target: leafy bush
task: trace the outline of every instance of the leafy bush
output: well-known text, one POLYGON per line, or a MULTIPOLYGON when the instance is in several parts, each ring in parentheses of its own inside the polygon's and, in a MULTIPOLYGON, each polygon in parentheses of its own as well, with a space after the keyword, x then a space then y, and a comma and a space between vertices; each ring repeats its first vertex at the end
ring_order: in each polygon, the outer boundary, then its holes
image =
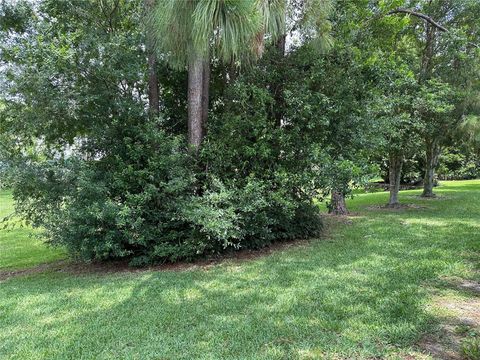
POLYGON ((83 19, 96 19, 99 5, 94 2, 70 3, 50 1, 39 7, 41 21, 30 24, 32 31, 2 43, 2 52, 13 65, 5 105, 1 112, 0 157, 9 160, 7 186, 12 187, 17 204, 17 212, 34 226, 43 229, 41 235, 52 244, 66 247, 74 257, 90 260, 128 259, 133 265, 193 258, 230 249, 262 247, 273 241, 309 237, 320 230, 318 210, 311 202, 325 186, 324 164, 327 157, 320 147, 319 129, 327 123, 317 103, 327 106, 320 91, 290 91, 284 102, 277 101, 286 75, 275 70, 268 55, 243 77, 214 62, 212 68, 208 132, 199 155, 193 157, 185 147, 186 113, 185 103, 186 73, 169 70, 159 56, 157 67, 161 87, 163 119, 156 119, 146 110, 147 66, 145 59, 145 30, 142 25, 143 2, 138 1, 119 6, 103 29, 96 21, 83 19), (288 122, 280 126, 278 116, 286 110, 274 108, 280 103, 291 109, 288 122), (72 143, 76 144, 68 153, 63 150, 72 143))
MULTIPOLYGON (((161 261, 175 261, 223 251, 227 249, 257 248, 278 240, 311 236, 319 230, 318 210, 294 191, 284 169, 271 173, 266 171, 260 159, 249 164, 257 170, 245 177, 223 172, 221 164, 225 158, 218 158, 208 172, 186 149, 183 138, 169 135, 161 129, 161 124, 140 119, 124 122, 118 121, 88 139, 69 157, 60 154, 44 156, 35 155, 12 162, 8 183, 13 187, 18 213, 36 227, 44 229, 41 235, 52 244, 66 247, 74 257, 86 260, 129 259, 131 265, 139 266, 161 261)), ((249 152, 242 150, 236 161, 227 164, 238 168, 249 152)), ((215 146, 212 142, 210 149, 206 146, 206 154, 215 146)), ((227 122, 224 127, 233 125, 227 122)))
POLYGON ((18 202, 17 210, 35 226, 44 228, 43 236, 53 244, 65 246, 74 256, 86 259, 132 258, 134 262, 159 256, 173 259, 195 253, 200 245, 193 244, 188 229, 180 218, 179 208, 193 190, 194 177, 188 166, 188 158, 183 151, 181 139, 171 137, 156 128, 154 124, 118 124, 110 129, 102 145, 103 151, 89 149, 97 156, 85 161, 85 147, 74 156, 50 161, 32 160, 19 165, 11 176, 15 197, 18 202))
POLYGON ((440 157, 440 165, 438 171, 439 178, 447 180, 475 179, 480 177, 480 157, 468 148, 461 149, 457 148, 447 147, 443 151, 440 157))
POLYGON ((260 248, 276 240, 304 238, 314 235, 321 229, 319 219, 316 215, 318 210, 312 205, 310 209, 306 204, 292 198, 283 190, 275 189, 267 182, 251 177, 242 185, 234 185, 226 186, 217 180, 213 181, 212 188, 206 191, 204 195, 193 198, 183 211, 184 219, 192 222, 203 235, 210 241, 220 242, 223 248, 231 247, 236 249, 244 247, 251 248, 260 248))

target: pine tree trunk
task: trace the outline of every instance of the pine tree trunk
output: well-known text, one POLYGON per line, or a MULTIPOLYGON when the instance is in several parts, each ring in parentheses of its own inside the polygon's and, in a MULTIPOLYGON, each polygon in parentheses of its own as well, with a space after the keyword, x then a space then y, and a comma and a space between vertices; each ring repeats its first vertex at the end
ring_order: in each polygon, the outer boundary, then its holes
MULTIPOLYGON (((150 26, 148 24, 146 32, 146 48, 148 64, 148 87, 149 109, 150 113, 156 115, 159 113, 160 104, 159 101, 159 85, 157 73, 157 58, 154 49, 153 42, 153 38, 151 32, 150 26)), ((155 5, 155 0, 145 0, 145 11, 148 13, 152 12, 155 5)))
POLYGON ((345 200, 345 195, 341 192, 334 190, 333 190, 331 194, 331 201, 329 211, 330 214, 339 215, 347 215, 348 213, 345 200))
POLYGON ((397 153, 391 153, 389 157, 389 186, 390 194, 389 201, 387 205, 389 207, 395 207, 399 205, 398 196, 400 188, 401 177, 401 173, 403 165, 403 156, 397 153))
POLYGON ((203 101, 203 88, 204 84, 203 82, 204 60, 199 56, 193 58, 189 63, 188 72, 188 140, 189 144, 195 152, 198 152, 204 135, 203 116, 204 116, 202 107, 203 101))
POLYGON ((426 139, 426 159, 424 181, 424 186, 422 196, 425 197, 434 197, 435 195, 433 192, 434 182, 435 170, 438 164, 438 160, 440 153, 440 149, 437 140, 426 139))

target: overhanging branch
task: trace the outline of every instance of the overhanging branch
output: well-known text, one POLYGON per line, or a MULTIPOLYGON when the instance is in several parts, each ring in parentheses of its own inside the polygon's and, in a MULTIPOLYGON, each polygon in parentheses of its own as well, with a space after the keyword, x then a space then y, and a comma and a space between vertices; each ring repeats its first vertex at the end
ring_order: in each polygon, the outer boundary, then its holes
POLYGON ((404 14, 406 14, 414 16, 420 18, 429 23, 441 31, 446 32, 449 30, 437 22, 427 15, 411 10, 402 8, 398 8, 388 12, 388 15, 399 14, 399 13, 404 14))

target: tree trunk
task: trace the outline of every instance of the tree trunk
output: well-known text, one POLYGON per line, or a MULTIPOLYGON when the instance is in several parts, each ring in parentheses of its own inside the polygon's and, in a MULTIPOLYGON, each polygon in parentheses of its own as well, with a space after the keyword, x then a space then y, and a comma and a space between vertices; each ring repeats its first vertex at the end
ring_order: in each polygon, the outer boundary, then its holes
POLYGON ((276 61, 276 65, 277 71, 280 75, 276 82, 272 85, 274 92, 275 106, 273 110, 273 113, 277 126, 282 127, 282 120, 284 116, 285 101, 284 96, 284 86, 285 70, 285 66, 283 62, 285 56, 286 46, 286 34, 282 34, 278 39, 276 43, 276 47, 278 59, 276 61))
POLYGON ((209 93, 210 71, 210 60, 208 57, 203 63, 203 67, 202 90, 202 120, 203 132, 202 136, 204 137, 206 133, 206 127, 208 118, 209 102, 209 93))
POLYGON ((276 47, 278 52, 281 57, 283 57, 285 56, 286 46, 286 33, 285 33, 280 36, 279 37, 276 43, 276 47))
POLYGON ((389 201, 387 205, 389 207, 395 207, 399 205, 398 196, 400 188, 401 177, 401 173, 403 165, 403 156, 397 153, 391 153, 389 157, 389 188, 390 194, 389 201))
POLYGON ((331 203, 329 208, 329 212, 330 214, 339 215, 347 215, 348 211, 346 207, 345 196, 343 193, 335 190, 333 190, 331 194, 331 203))
POLYGON ((148 53, 148 68, 149 72, 148 85, 149 109, 151 113, 157 115, 159 112, 160 105, 159 100, 159 89, 158 78, 156 70, 156 55, 153 53, 148 53))
POLYGON ((203 81, 204 61, 199 55, 190 60, 188 68, 188 140, 189 144, 195 152, 198 152, 204 135, 202 102, 203 104, 203 81))
MULTIPOLYGON (((148 24, 146 28, 146 48, 148 63, 148 87, 149 109, 150 113, 156 115, 159 113, 160 104, 159 103, 159 85, 156 66, 157 66, 157 60, 153 44, 153 37, 151 33, 150 25, 148 24)), ((148 14, 153 11, 153 7, 155 6, 155 0, 145 0, 145 10, 148 14)))
POLYGON ((433 65, 432 62, 434 56, 435 50, 435 42, 436 28, 427 22, 425 30, 425 46, 422 55, 419 82, 422 83, 429 79, 433 65))
POLYGON ((433 139, 434 140, 426 139, 426 159, 424 181, 424 186, 422 196, 425 197, 434 197, 435 195, 433 192, 434 182, 435 170, 438 164, 438 160, 440 153, 440 148, 437 140, 433 139))

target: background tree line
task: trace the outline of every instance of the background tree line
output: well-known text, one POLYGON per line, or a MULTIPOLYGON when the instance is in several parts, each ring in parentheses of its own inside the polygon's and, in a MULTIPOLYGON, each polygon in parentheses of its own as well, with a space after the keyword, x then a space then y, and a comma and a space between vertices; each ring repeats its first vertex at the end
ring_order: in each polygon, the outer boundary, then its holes
POLYGON ((443 178, 479 176, 479 58, 480 4, 473 0, 368 1, 284 0, 197 0, 185 1, 123 0, 2 1, 0 13, 1 49, 0 149, 2 182, 13 189, 19 215, 42 230, 41 235, 53 244, 65 246, 75 258, 104 260, 126 258, 134 265, 193 258, 230 249, 262 247, 274 241, 312 237, 322 229, 316 201, 328 197, 332 213, 347 213, 345 198, 379 175, 389 180, 390 206, 397 206, 400 183, 423 181, 423 196, 432 196, 437 170, 443 178))

